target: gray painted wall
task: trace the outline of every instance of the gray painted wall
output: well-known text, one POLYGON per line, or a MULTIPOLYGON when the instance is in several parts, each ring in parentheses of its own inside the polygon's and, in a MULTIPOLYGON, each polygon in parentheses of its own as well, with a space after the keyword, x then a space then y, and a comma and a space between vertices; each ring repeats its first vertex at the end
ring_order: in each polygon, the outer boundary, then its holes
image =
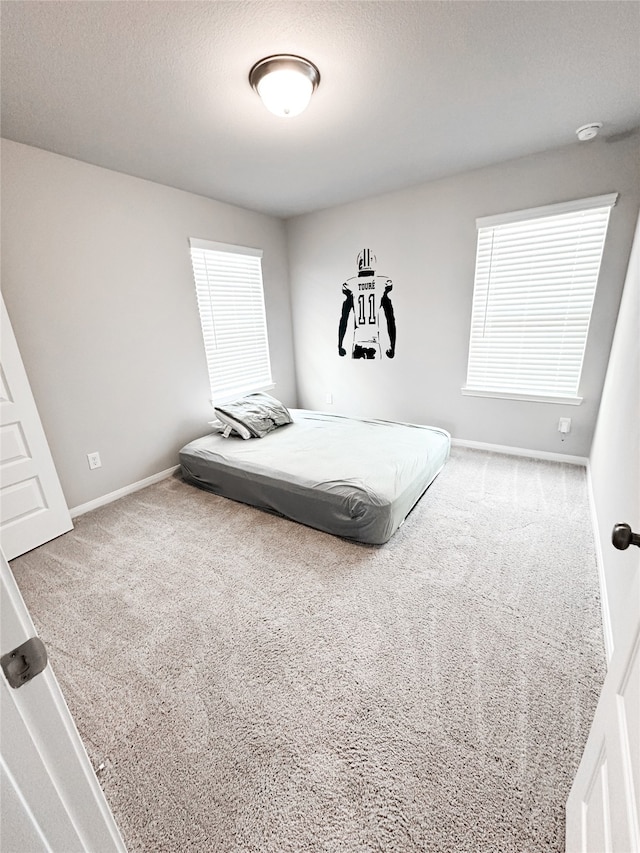
POLYGON ((640 219, 637 226, 625 285, 590 456, 591 475, 597 526, 599 534, 606 591, 614 646, 619 645, 626 623, 624 616, 628 607, 628 598, 633 574, 640 572, 640 549, 632 546, 625 551, 618 551, 611 545, 611 531, 617 522, 627 522, 635 532, 640 533, 640 219))
POLYGON ((297 378, 300 406, 437 425, 448 429, 455 438, 586 457, 589 452, 640 199, 638 160, 639 136, 579 144, 289 220, 287 224, 297 378), (474 274, 477 217, 506 212, 612 192, 619 191, 620 199, 612 213, 585 359, 581 389, 584 401, 581 407, 462 396, 460 389, 465 381, 474 274), (398 327, 397 354, 393 360, 361 361, 337 355, 337 331, 342 301, 341 284, 356 272, 356 256, 365 246, 377 255, 378 271, 394 280, 392 295, 398 327), (559 416, 572 417, 573 430, 563 443, 557 429, 559 416))
POLYGON ((184 443, 206 432, 212 415, 209 387, 188 248, 189 236, 262 248, 265 298, 275 392, 288 405, 296 404, 285 232, 280 220, 4 140, 2 146, 2 284, 4 297, 68 505, 78 506, 177 464, 177 451, 184 443), (90 472, 85 454, 100 451, 103 467, 90 472))
POLYGON ((639 203, 638 137, 577 145, 295 219, 286 223, 291 274, 298 396, 296 392, 285 225, 279 220, 11 142, 2 141, 2 282, 4 295, 69 506, 80 505, 172 466, 180 445, 205 431, 211 415, 208 384, 187 245, 188 236, 263 247, 267 316, 277 396, 287 404, 442 425, 457 438, 586 456, 589 449, 639 203), (587 352, 582 389, 586 402, 579 407, 465 397, 459 392, 465 378, 475 254, 475 217, 617 190, 622 196, 613 212, 587 352), (356 253, 365 246, 378 254, 378 270, 394 279, 393 299, 398 323, 398 346, 395 360, 363 362, 337 356, 337 331, 344 280, 355 272, 356 253), (573 417, 574 432, 562 443, 556 428, 559 415, 573 417), (86 452, 100 451, 104 467, 89 471, 86 452))

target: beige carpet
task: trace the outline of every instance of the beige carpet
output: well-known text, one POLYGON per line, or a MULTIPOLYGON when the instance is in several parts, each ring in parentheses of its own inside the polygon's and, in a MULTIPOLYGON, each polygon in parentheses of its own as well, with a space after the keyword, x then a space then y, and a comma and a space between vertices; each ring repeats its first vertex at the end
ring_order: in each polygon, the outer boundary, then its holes
POLYGON ((359 546, 212 495, 171 478, 78 519, 74 531, 11 563, 78 725, 98 775, 130 851, 298 852, 429 851, 436 853, 535 853, 564 850, 564 804, 585 740, 605 671, 593 540, 589 521, 584 468, 459 449, 393 539, 383 547, 359 546))

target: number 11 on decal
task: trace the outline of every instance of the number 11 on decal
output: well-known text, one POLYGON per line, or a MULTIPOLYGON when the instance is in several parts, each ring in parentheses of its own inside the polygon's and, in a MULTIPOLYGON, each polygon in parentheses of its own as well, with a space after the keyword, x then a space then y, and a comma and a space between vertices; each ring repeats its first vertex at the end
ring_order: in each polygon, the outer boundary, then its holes
MULTIPOLYGON (((365 315, 365 295, 361 293, 358 297, 358 324, 363 325, 367 321, 365 315)), ((368 324, 376 324, 375 294, 371 293, 368 298, 369 308, 368 324)))

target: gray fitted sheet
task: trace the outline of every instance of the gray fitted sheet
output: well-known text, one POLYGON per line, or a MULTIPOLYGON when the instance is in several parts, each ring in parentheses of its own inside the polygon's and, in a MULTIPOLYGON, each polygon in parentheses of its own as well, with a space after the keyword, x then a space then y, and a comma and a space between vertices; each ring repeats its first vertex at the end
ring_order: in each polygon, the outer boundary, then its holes
POLYGON ((357 418, 292 408, 293 423, 279 428, 260 439, 225 438, 216 432, 188 443, 180 452, 182 474, 185 480, 217 494, 261 508, 326 532, 362 543, 381 544, 389 540, 446 462, 450 448, 450 436, 446 431, 433 427, 357 418))

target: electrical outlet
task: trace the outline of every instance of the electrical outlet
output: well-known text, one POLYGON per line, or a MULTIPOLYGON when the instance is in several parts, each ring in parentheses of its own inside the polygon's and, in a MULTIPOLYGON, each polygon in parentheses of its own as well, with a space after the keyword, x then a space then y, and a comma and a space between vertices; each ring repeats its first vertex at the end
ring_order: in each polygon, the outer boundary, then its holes
POLYGON ((333 396, 331 392, 326 392, 325 402, 328 404, 333 404, 333 396))
POLYGON ((571 430, 571 418, 563 417, 559 419, 558 427, 558 431, 562 434, 568 434, 571 430))
POLYGON ((95 452, 87 454, 88 463, 90 469, 95 469, 100 468, 102 464, 101 461, 100 456, 98 452, 95 452))

